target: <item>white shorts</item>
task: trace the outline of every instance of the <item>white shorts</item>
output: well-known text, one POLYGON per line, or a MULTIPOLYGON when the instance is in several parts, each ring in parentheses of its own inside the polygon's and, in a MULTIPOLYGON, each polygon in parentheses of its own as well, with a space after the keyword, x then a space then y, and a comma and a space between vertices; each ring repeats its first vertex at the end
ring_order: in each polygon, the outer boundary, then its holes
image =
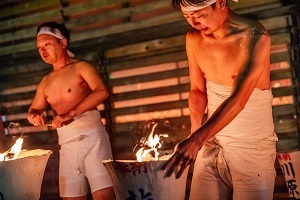
POLYGON ((232 190, 233 190, 233 200, 273 200, 273 195, 276 172, 274 167, 274 163, 276 158, 276 141, 262 141, 247 139, 244 141, 234 141, 223 143, 219 141, 208 141, 199 152, 195 163, 191 187, 190 200, 227 200, 232 190))
POLYGON ((102 159, 103 160, 113 159, 108 134, 105 132, 100 133, 96 132, 90 135, 83 135, 74 140, 65 143, 61 145, 60 156, 59 175, 59 179, 60 197, 77 197, 86 195, 88 192, 88 186, 90 186, 91 192, 112 186, 112 182, 110 177, 106 169, 102 163, 102 159))

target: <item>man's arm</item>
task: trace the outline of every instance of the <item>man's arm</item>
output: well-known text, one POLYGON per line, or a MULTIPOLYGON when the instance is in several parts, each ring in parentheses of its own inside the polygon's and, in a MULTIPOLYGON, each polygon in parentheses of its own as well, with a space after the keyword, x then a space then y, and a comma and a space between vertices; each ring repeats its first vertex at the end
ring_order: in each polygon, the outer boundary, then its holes
POLYGON ((187 33, 186 42, 186 50, 189 63, 190 88, 189 96, 188 99, 190 115, 191 123, 191 133, 192 133, 201 127, 202 120, 204 115, 207 104, 206 83, 205 79, 201 70, 197 62, 194 54, 192 50, 193 46, 194 46, 195 42, 193 38, 192 32, 187 33))
POLYGON ((260 80, 261 76, 265 70, 265 67, 268 66, 270 54, 270 37, 265 30, 263 34, 252 35, 253 39, 249 41, 250 43, 248 51, 249 55, 244 66, 237 75, 237 76, 233 83, 231 94, 218 108, 210 118, 201 128, 197 130, 194 138, 201 146, 210 138, 216 134, 231 122, 243 109, 255 88, 260 80))
POLYGON ((234 119, 241 111, 244 107, 254 89, 257 85, 266 66, 268 66, 270 53, 270 36, 265 32, 261 35, 252 35, 253 39, 250 42, 248 52, 249 54, 245 64, 238 74, 233 84, 232 91, 230 97, 223 102, 214 113, 207 122, 202 125, 199 129, 194 132, 185 140, 177 145, 174 153, 170 159, 165 164, 162 169, 169 168, 166 175, 170 177, 177 167, 180 168, 176 177, 179 178, 188 165, 195 161, 198 152, 207 140, 215 135, 234 119))
POLYGON ((81 62, 81 63, 77 65, 75 70, 79 73, 79 74, 89 86, 92 91, 84 100, 77 105, 71 110, 69 112, 62 115, 55 116, 55 117, 52 122, 52 126, 55 128, 58 128, 62 126, 62 123, 72 119, 76 116, 81 114, 87 111, 91 110, 95 108, 107 98, 109 94, 96 68, 87 62, 81 62))
POLYGON ((44 126, 45 124, 45 116, 43 115, 43 111, 44 111, 48 104, 45 97, 44 93, 43 89, 44 91, 45 78, 43 78, 41 82, 39 84, 34 98, 28 112, 27 117, 28 121, 35 126, 44 126))

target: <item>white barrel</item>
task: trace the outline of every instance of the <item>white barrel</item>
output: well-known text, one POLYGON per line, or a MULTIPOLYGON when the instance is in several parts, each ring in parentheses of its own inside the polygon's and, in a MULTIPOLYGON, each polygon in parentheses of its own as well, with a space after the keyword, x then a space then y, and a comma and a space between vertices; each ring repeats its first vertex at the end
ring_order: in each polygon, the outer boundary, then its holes
POLYGON ((107 160, 102 162, 107 169, 112 179, 117 200, 134 199, 143 199, 164 200, 168 199, 177 200, 184 200, 185 198, 187 176, 188 174, 188 168, 186 168, 184 172, 180 178, 176 179, 174 174, 170 177, 165 177, 166 171, 162 171, 161 168, 166 161, 167 160, 151 161, 145 161, 141 162, 126 160, 119 160, 115 161, 107 160))
POLYGON ((291 199, 299 199, 300 197, 300 151, 298 150, 293 150, 295 151, 287 152, 277 152, 277 158, 281 167, 289 193, 289 197, 291 197, 291 199))
POLYGON ((46 150, 37 149, 35 150, 28 150, 30 151, 22 150, 19 155, 17 159, 5 161, 0 161, 0 200, 39 200, 42 182, 46 165, 52 151, 46 150))

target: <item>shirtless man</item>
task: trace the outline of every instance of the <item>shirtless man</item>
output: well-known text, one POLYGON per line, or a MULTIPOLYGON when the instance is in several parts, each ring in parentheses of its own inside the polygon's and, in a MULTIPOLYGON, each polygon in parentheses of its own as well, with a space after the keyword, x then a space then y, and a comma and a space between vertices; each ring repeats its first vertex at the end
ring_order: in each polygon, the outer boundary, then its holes
POLYGON ((110 200, 114 199, 114 193, 111 180, 108 173, 102 163, 102 160, 112 159, 111 149, 108 135, 101 121, 100 114, 96 107, 108 97, 108 92, 95 67, 87 62, 78 60, 70 57, 71 53, 67 49, 70 38, 69 32, 63 24, 59 24, 55 22, 47 22, 37 27, 37 48, 42 59, 47 63, 53 65, 53 71, 46 75, 39 84, 34 98, 29 110, 27 119, 35 126, 45 126, 45 117, 43 113, 49 103, 54 113, 52 123, 52 127, 57 129, 59 140, 61 146, 60 155, 59 178, 60 196, 64 199, 72 199, 81 200, 86 199, 89 184, 94 200, 110 200))
POLYGON ((191 133, 188 138, 177 145, 174 153, 163 167, 168 177, 178 170, 177 177, 178 179, 186 167, 195 161, 191 188, 190 199, 195 200, 227 200, 233 190, 233 198, 237 200, 270 200, 273 196, 274 184, 276 173, 274 167, 276 155, 276 145, 277 137, 275 133, 272 115, 272 94, 270 90, 270 38, 266 30, 259 22, 244 18, 234 13, 228 6, 226 0, 172 0, 174 7, 180 8, 184 16, 192 28, 186 35, 186 48, 189 64, 191 88, 188 100, 189 104, 191 123, 191 133), (203 125, 201 123, 206 107, 208 111, 208 119, 203 125))

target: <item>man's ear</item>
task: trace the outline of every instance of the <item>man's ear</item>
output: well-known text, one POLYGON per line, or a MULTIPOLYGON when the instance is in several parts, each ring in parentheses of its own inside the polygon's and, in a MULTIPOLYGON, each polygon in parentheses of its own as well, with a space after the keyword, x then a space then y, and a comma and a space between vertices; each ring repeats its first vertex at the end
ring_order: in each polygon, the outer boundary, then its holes
POLYGON ((62 48, 66 48, 67 46, 67 39, 65 38, 61 39, 60 41, 62 48))
POLYGON ((224 10, 224 9, 226 6, 226 0, 218 0, 217 3, 220 9, 220 10, 224 10))

